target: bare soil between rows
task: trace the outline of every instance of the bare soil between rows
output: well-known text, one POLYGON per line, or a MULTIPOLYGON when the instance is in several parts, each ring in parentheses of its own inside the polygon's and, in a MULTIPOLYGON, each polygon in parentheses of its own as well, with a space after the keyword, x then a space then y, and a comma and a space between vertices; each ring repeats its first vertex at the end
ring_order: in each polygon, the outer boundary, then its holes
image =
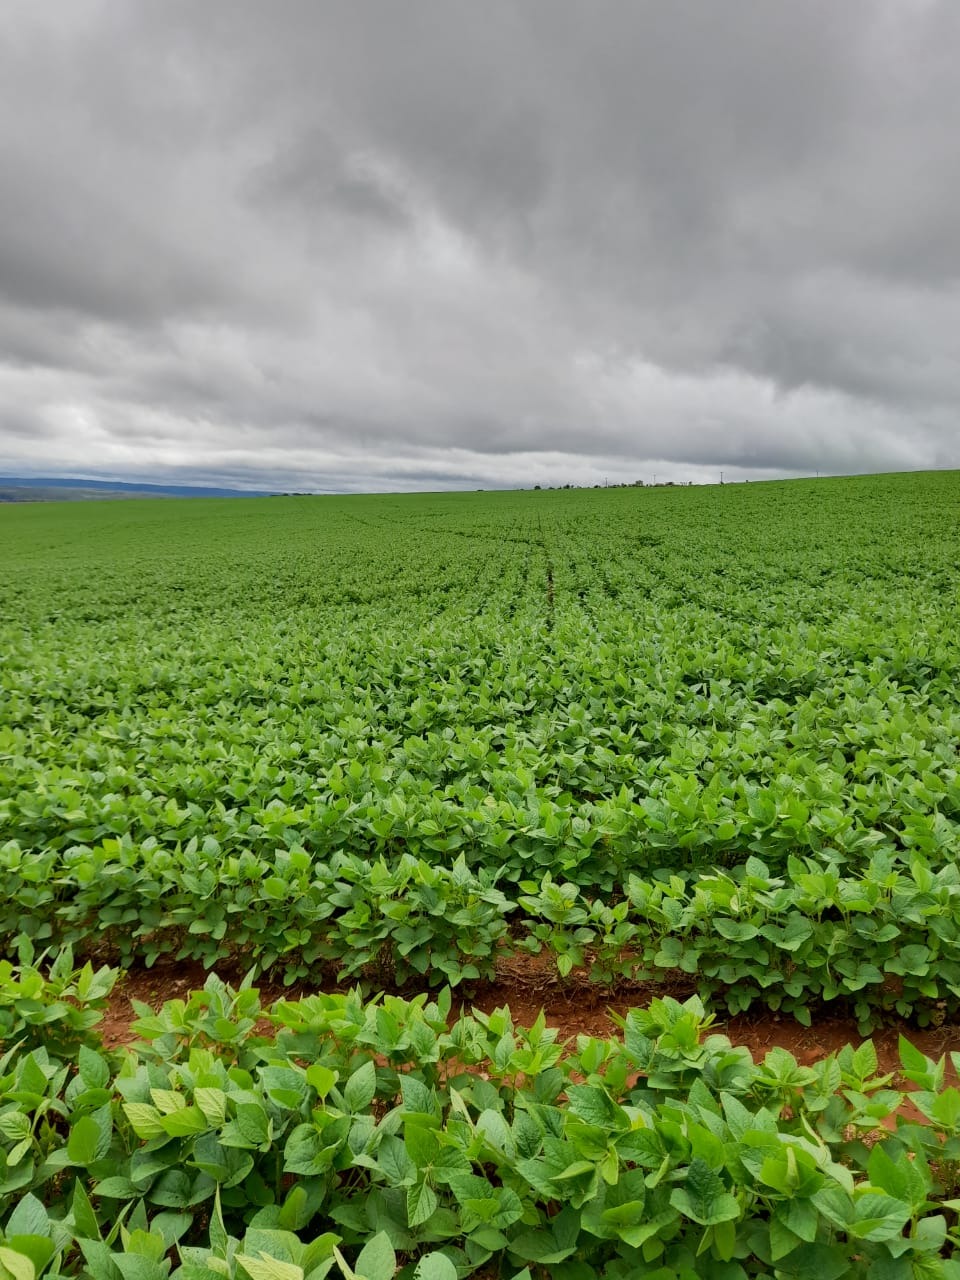
MULTIPOLYGON (((529 1026, 543 1009, 548 1025, 557 1029, 561 1041, 584 1035, 604 1038, 619 1033, 611 1014, 625 1015, 631 1008, 647 1004, 651 998, 671 994, 681 999, 692 993, 693 987, 671 989, 668 984, 619 991, 602 988, 575 974, 562 981, 549 957, 514 956, 498 965, 496 982, 479 984, 454 1003, 454 1014, 476 1007, 486 1012, 508 1005, 516 1026, 529 1026)), ((880 1072, 898 1075, 900 1067, 898 1044, 900 1034, 933 1059, 951 1051, 960 1052, 960 1023, 946 1023, 936 1028, 919 1029, 902 1020, 893 1020, 867 1037, 859 1034, 855 1020, 824 1010, 813 1015, 813 1025, 806 1028, 791 1018, 766 1009, 734 1016, 717 1014, 712 1030, 727 1035, 734 1045, 747 1047, 756 1060, 776 1046, 790 1051, 802 1065, 811 1065, 848 1044, 856 1046, 871 1038, 877 1050, 880 1072)), ((168 999, 185 999, 191 991, 201 988, 209 974, 200 964, 160 960, 152 969, 136 968, 123 975, 115 987, 99 1030, 106 1045, 113 1048, 136 1039, 131 1026, 137 1018, 130 1001, 135 1000, 157 1009, 168 999)), ((306 982, 287 987, 270 981, 268 976, 256 981, 264 1009, 277 1000, 348 989, 334 984, 312 985, 306 982)), ((238 983, 242 976, 221 968, 218 972, 224 980, 238 983)), ((948 1079, 956 1084, 956 1075, 948 1066, 948 1079)))

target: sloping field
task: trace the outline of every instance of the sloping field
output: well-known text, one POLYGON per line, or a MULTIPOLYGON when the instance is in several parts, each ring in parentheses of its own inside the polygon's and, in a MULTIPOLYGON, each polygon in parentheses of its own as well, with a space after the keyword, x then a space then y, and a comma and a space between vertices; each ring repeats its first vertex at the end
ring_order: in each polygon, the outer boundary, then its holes
POLYGON ((960 1003, 960 703, 960 473, 722 487, 0 506, 0 938, 9 960, 0 960, 0 1280, 458 1280, 568 1280, 960 1277, 960 1094, 949 1065, 890 1035, 909 1018, 925 1048, 949 1044, 960 1003), (779 1046, 759 1058, 712 1031, 712 1011, 812 1021, 838 1010, 885 1039, 801 1061, 779 1046), (525 968, 572 992, 599 991, 617 1007, 619 1032, 562 1042, 541 1015, 523 1029, 490 997, 525 968), (116 962, 143 993, 160 973, 179 994, 200 965, 294 986, 301 998, 268 1000, 210 975, 204 989, 117 1021, 116 962))
POLYGON ((561 974, 585 967, 608 985, 685 974, 735 1012, 758 1002, 805 1016, 820 1000, 847 1000, 866 1028, 886 1009, 939 1021, 960 1007, 958 832, 960 475, 936 473, 717 487, 62 505, 0 509, 3 721, 0 727, 0 935, 105 948, 125 964, 165 956, 274 968, 289 981, 326 972, 385 985, 441 985, 491 975, 497 957, 516 947, 554 952, 561 974))

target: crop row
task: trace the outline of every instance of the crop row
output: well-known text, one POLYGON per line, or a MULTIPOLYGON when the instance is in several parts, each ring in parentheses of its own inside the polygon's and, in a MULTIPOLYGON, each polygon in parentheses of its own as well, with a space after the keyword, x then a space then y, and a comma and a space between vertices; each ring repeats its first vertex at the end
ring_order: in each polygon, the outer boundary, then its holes
MULTIPOLYGON (((0 764, 0 828, 26 848, 49 850, 129 836, 137 843, 151 839, 170 848, 212 835, 227 854, 244 849, 267 854, 278 845, 302 844, 321 858, 341 850, 367 857, 394 856, 402 850, 443 863, 462 853, 473 866, 496 865, 517 883, 539 867, 600 891, 610 891, 632 870, 646 875, 662 866, 680 872, 739 862, 753 852, 779 869, 790 854, 834 852, 854 865, 877 849, 930 859, 960 857, 960 776, 914 750, 909 765, 873 750, 867 779, 847 793, 843 770, 796 755, 788 771, 764 784, 718 766, 705 784, 677 758, 659 762, 608 798, 586 799, 558 786, 545 789, 533 766, 533 744, 507 762, 490 728, 406 740, 402 753, 374 744, 334 743, 329 760, 316 748, 306 758, 295 736, 279 762, 269 764, 271 751, 279 751, 276 725, 261 727, 262 743, 256 747, 253 726, 235 730, 231 747, 222 746, 232 777, 223 782, 224 760, 205 762, 222 747, 215 737, 199 759, 184 765, 199 743, 160 737, 165 762, 150 764, 151 785, 136 780, 130 764, 109 763, 124 722, 110 719, 99 723, 100 745, 86 762, 89 774, 65 776, 14 748, 0 764), (460 781, 439 785, 440 761, 447 773, 462 770, 460 781)), ((553 769, 623 770, 628 741, 609 728, 588 747, 554 745, 553 769)), ((692 752, 694 739, 676 739, 692 752)), ((362 734, 355 723, 342 731, 362 734)))
POLYGON ((461 856, 448 868, 405 855, 391 863, 342 854, 323 862, 300 849, 282 850, 269 862, 249 853, 225 856, 212 838, 175 851, 118 841, 42 855, 26 854, 12 841, 0 851, 5 897, 0 906, 0 940, 110 949, 124 966, 165 956, 201 961, 207 968, 226 961, 281 972, 286 983, 333 972, 339 980, 363 979, 370 987, 438 986, 494 977, 497 959, 515 950, 552 952, 562 977, 586 966, 593 979, 608 984, 678 979, 736 1012, 759 1004, 809 1021, 810 1007, 823 1001, 848 1000, 862 1027, 873 1027, 886 1011, 916 1017, 923 1026, 960 1011, 960 870, 951 861, 934 870, 920 859, 907 866, 876 853, 859 875, 813 860, 790 859, 786 873, 776 875, 756 857, 731 871, 697 879, 628 877, 619 896, 592 897, 572 882, 556 881, 549 872, 506 893, 492 871, 471 869, 461 856))
POLYGON ((209 979, 203 990, 154 1010, 138 1005, 137 1043, 122 1052, 104 1050, 94 1028, 116 975, 73 968, 69 952, 61 953, 47 977, 31 966, 0 965, 0 1023, 15 1042, 0 1059, 0 1268, 14 1280, 81 1274, 99 1280, 316 1280, 332 1273, 353 1280, 452 1280, 474 1274, 559 1280, 784 1277, 957 1277, 960 1090, 944 1086, 945 1068, 901 1040, 903 1072, 918 1120, 907 1123, 900 1111, 904 1096, 878 1068, 870 1042, 807 1068, 779 1048, 759 1062, 715 1034, 699 1001, 661 1000, 627 1014, 621 1038, 579 1038, 575 1049, 562 1046, 540 1018, 530 1029, 515 1028, 507 1009, 450 1018, 449 990, 435 1003, 391 997, 365 1004, 356 994, 316 996, 262 1008, 256 991, 209 979))

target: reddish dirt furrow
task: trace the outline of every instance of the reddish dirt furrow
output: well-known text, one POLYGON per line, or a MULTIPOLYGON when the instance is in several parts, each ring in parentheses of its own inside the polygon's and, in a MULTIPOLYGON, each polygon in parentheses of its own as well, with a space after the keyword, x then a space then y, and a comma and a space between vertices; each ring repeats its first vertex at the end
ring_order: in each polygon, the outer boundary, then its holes
MULTIPOLYGON (((486 1012, 508 1004, 516 1025, 531 1025, 543 1008, 549 1025, 555 1027, 564 1041, 580 1035, 607 1037, 618 1032, 610 1013, 624 1015, 630 1009, 660 994, 688 995, 685 991, 668 992, 664 987, 618 993, 602 990, 584 980, 560 981, 552 964, 541 957, 514 957, 502 965, 495 983, 481 985, 459 1008, 477 1007, 486 1012)), ((790 1050, 801 1064, 809 1065, 850 1043, 856 1046, 864 1041, 852 1019, 825 1015, 815 1016, 811 1028, 767 1010, 733 1017, 718 1016, 712 1029, 727 1035, 735 1045, 745 1045, 757 1059, 775 1046, 790 1050)), ((117 984, 100 1030, 106 1043, 112 1047, 134 1039, 131 1026, 136 1017, 130 1002, 135 999, 156 1008, 168 999, 183 998, 203 985, 208 973, 197 964, 159 963, 155 968, 131 970, 117 984)), ((901 1033, 926 1055, 936 1058, 951 1051, 960 1052, 960 1024, 947 1024, 934 1029, 920 1029, 899 1021, 872 1033, 882 1073, 899 1071, 898 1039, 901 1033)), ((264 1008, 277 999, 345 988, 304 984, 287 987, 264 980, 258 983, 264 1008)), ((223 973, 224 980, 239 981, 238 975, 223 973)))

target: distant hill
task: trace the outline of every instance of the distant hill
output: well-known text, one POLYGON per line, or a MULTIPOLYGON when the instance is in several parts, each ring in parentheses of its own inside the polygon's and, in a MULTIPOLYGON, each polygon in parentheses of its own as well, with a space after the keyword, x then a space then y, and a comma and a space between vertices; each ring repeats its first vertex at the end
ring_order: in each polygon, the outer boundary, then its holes
POLYGON ((268 496, 270 491, 236 489, 202 486, 163 485, 140 482, 129 482, 71 477, 26 477, 0 476, 0 502, 87 500, 98 499, 144 497, 247 497, 268 496))

